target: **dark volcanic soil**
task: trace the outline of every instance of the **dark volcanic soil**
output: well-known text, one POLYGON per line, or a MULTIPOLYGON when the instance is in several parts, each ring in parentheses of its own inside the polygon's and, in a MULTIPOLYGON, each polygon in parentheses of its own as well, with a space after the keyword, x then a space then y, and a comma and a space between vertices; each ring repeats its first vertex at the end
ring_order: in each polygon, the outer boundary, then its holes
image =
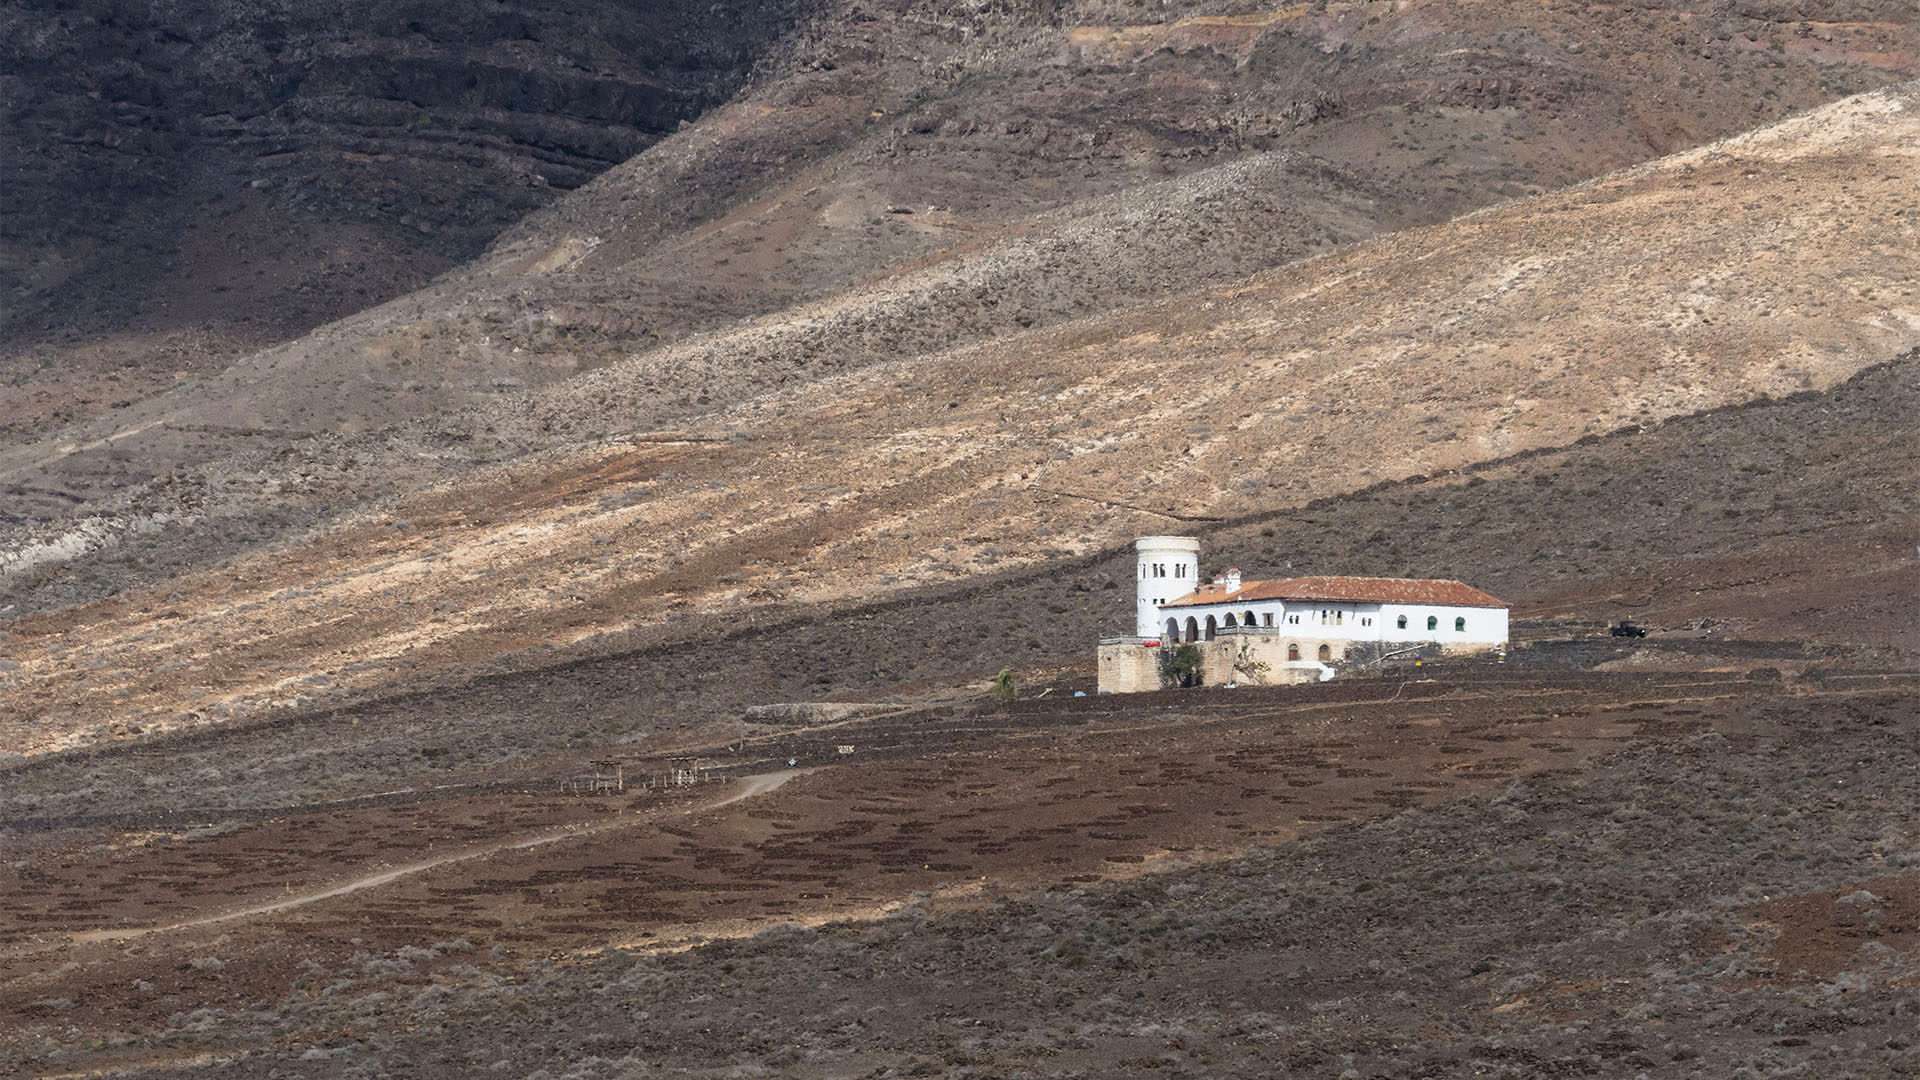
MULTIPOLYGON (((290 829, 352 845, 377 819, 312 815, 200 837, 148 836, 104 879, 93 833, 44 834, 10 867, 38 884, 37 931, 0 956, 0 999, 19 1020, 0 1061, 30 1072, 124 1066, 149 1076, 209 1053, 228 1076, 466 1075, 476 1067, 520 1075, 622 1077, 679 1067, 689 1075, 1266 1075, 1454 1076, 1903 1076, 1915 1067, 1915 905, 1920 902, 1920 840, 1910 820, 1920 713, 1911 678, 1859 677, 1789 691, 1741 677, 1519 676, 1490 667, 1452 683, 1357 682, 1302 704, 1280 689, 1032 702, 987 723, 853 724, 815 740, 849 739, 856 756, 744 802, 550 799, 551 813, 600 814, 582 837, 466 861, 279 914, 91 943, 55 945, 66 928, 172 922, 249 898, 147 888, 149 913, 131 921, 56 899, 66 887, 137 896, 144 861, 186 878, 290 829), (718 943, 661 951, 688 931, 718 943)), ((340 883, 340 868, 309 842, 281 896, 340 883)), ((470 819, 479 804, 441 805, 413 823, 470 819)), ((389 858, 419 858, 419 836, 401 836, 389 858)), ((523 795, 494 797, 497 814, 533 807, 523 795)))
POLYGON ((42 359, 65 370, 34 373, 78 392, 52 395, 54 414, 9 407, 0 436, 110 408, 110 395, 139 397, 229 358, 387 299, 478 253, 501 229, 657 141, 737 90, 763 47, 790 27, 802 5, 756 1, 751 19, 718 5, 551 0, 454 8, 425 2, 271 3, 173 5, 13 3, 0 18, 7 203, 0 232, 0 357, 42 359), (87 385, 112 371, 119 385, 87 385))

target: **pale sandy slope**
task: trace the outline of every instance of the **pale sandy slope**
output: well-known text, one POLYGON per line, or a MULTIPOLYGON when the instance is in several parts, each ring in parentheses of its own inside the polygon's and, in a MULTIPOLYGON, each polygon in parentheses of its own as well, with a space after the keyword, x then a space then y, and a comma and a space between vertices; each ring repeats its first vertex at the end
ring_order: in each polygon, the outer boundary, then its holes
MULTIPOLYGON (((865 595, 1120 543, 1138 531, 1179 528, 1179 519, 1290 505, 1388 478, 1442 470, 1681 412, 1832 383, 1920 343, 1920 95, 1910 83, 1568 190, 1375 241, 1171 302, 853 373, 709 415, 671 441, 611 438, 435 489, 287 550, 176 580, 165 590, 20 622, 0 648, 17 664, 0 696, 6 744, 28 754, 96 738, 129 721, 150 729, 198 723, 485 661, 530 645, 571 643, 701 610, 748 621, 765 605, 865 595)), ((631 429, 622 418, 646 397, 647 369, 620 364, 543 392, 505 422, 631 429)), ((775 324, 740 333, 780 336, 775 324)))

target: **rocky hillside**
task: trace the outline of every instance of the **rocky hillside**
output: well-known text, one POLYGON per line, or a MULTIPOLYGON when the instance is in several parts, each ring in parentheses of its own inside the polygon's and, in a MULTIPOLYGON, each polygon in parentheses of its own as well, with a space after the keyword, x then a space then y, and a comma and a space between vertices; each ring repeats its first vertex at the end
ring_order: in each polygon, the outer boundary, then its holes
POLYGON ((130 6, 33 0, 0 10, 9 214, 0 249, 0 1015, 0 1074, 287 1076, 1155 1075, 1650 1076, 1910 1076, 1920 840, 1912 833, 1920 586, 1920 12, 1907 0, 1669 0, 1660 6, 1481 1, 810 3, 673 8, 584 0, 427 10, 413 0, 130 6), (1323 684, 1090 697, 1093 640, 1130 625, 1134 536, 1197 534, 1208 571, 1458 576, 1513 603, 1512 654, 1391 663, 1323 684), (644 783, 690 755, 737 786, 644 783), (573 797, 612 757, 626 791, 573 797), (1604 624, 1627 614, 1651 634, 1615 640, 1604 624))
MULTIPOLYGON (((1352 240, 1567 184, 1920 72, 1913 11, 1896 2, 1545 8, 1529 3, 1179 4, 1146 13, 1104 2, 960 9, 905 1, 881 9, 835 3, 794 22, 786 9, 623 10, 519 5, 470 24, 402 8, 324 23, 307 8, 263 30, 221 16, 184 28, 20 12, 16 40, 47 41, 72 63, 19 63, 17 126, 63 165, 31 189, 14 256, 17 332, 8 336, 5 440, 32 450, 1 464, 18 517, 59 516, 133 480, 320 431, 363 430, 514 391, 986 249, 1043 248, 1005 269, 975 266, 912 329, 835 345, 837 368, 1116 308, 1205 282, 1226 281, 1352 240), (270 341, 388 298, 469 254, 513 220, 487 255, 426 289, 217 373, 241 344, 270 341), (562 200, 552 198, 697 113, 700 119, 562 200), (1083 219, 1118 230, 1088 244, 1075 236, 1083 219), (753 58, 760 76, 716 109, 753 58), (1159 251, 1172 236, 1192 250, 1163 264, 1159 251), (194 94, 174 93, 161 70, 194 80, 194 94), (149 82, 160 105, 130 105, 149 82), (96 86, 109 67, 129 81, 96 86)), ((700 370, 662 376, 654 397, 663 416, 689 416, 759 388, 750 370, 700 370)))
MULTIPOLYGON (((1096 3, 1055 10, 833 9, 743 21, 718 8, 673 25, 701 60, 670 85, 649 72, 674 51, 605 32, 618 63, 533 15, 453 28, 397 16, 378 56, 423 63, 516 55, 530 71, 571 58, 568 78, 525 75, 517 87, 574 87, 584 98, 521 96, 562 119, 512 118, 487 91, 419 108, 507 141, 489 162, 574 161, 568 184, 590 172, 582 134, 656 90, 696 121, 628 124, 632 146, 677 130, 498 234, 480 256, 414 291, 206 373, 165 369, 176 354, 140 347, 112 371, 14 353, 0 468, 0 614, 10 619, 8 701, 41 749, 96 738, 132 713, 161 728, 463 679, 490 666, 529 667, 697 621, 773 618, 797 604, 859 602, 1113 548, 1135 532, 1300 506, 1397 478, 1456 469, 1694 411, 1837 383, 1917 343, 1914 85, 1901 83, 1644 165, 1642 159, 1915 71, 1916 15, 1862 1, 1821 24, 1791 6, 1556 9, 1502 1, 1171 10, 1151 21, 1096 3), (107 678, 67 662, 80 642, 147 657, 107 678), (524 33, 552 49, 499 44, 524 33)), ((381 68, 325 41, 287 101, 188 158, 215 171, 224 152, 280 169, 280 142, 324 144, 307 91, 342 109, 401 86, 342 75, 381 68)), ((10 15, 33 40, 151 40, 169 64, 212 64, 348 24, 291 19, 280 37, 214 19, 184 52, 168 27, 29 9, 10 15)), ((438 118, 370 133, 346 175, 390 178, 454 152, 438 118)), ((91 90, 52 91, 77 70, 26 66, 14 121, 51 145, 52 117, 87 112, 91 90)), ((477 207, 484 202, 384 179, 361 190, 477 207)), ((245 199, 305 199, 285 177, 248 174, 245 199)), ((101 263, 160 281, 195 265, 114 258, 101 263)), ((319 226, 358 202, 310 199, 319 226)), ((199 109, 230 108, 208 75, 199 109)), ((283 312, 265 292, 231 310, 283 312)), ((21 218, 66 236, 54 212, 21 218)), ((250 258, 238 232, 219 248, 250 258)))
POLYGON ((791 28, 803 5, 776 0, 753 4, 750 19, 721 5, 606 1, 467 4, 271 1, 166 5, 11 3, 0 10, 0 119, 6 133, 7 212, 0 220, 0 368, 12 383, 26 376, 47 395, 10 393, 3 421, 10 434, 93 413, 214 370, 234 356, 398 295, 479 252, 504 227, 638 152, 737 92, 766 46, 791 28))
MULTIPOLYGON (((1137 533, 1297 507, 1389 480, 1461 469, 1711 407, 1829 387, 1920 346, 1920 199, 1920 90, 1910 87, 1858 97, 1738 138, 1435 227, 1407 231, 1178 298, 779 387, 772 377, 754 398, 664 433, 650 408, 662 370, 768 369, 819 320, 882 311, 901 294, 888 286, 642 356, 540 390, 379 434, 312 441, 232 470, 187 471, 78 528, 15 551, 16 604, 56 607, 75 566, 96 582, 117 574, 122 596, 16 621, 7 648, 19 665, 7 690, 16 746, 46 749, 107 737, 129 715, 164 730, 467 678, 482 666, 539 667, 633 642, 778 621, 796 604, 863 602, 1119 547, 1137 533), (366 499, 382 483, 418 488, 360 514, 330 519, 326 506, 366 499), (301 520, 317 526, 266 552, 226 557, 301 520), (60 569, 59 559, 92 543, 114 551, 60 569), (81 641, 102 663, 76 668, 72 652, 81 641)), ((1464 533, 1443 550, 1389 534, 1390 572, 1420 573, 1477 541, 1464 533)), ((1308 550, 1267 553, 1324 571, 1349 570, 1308 550)), ((1839 475, 1859 476, 1881 452, 1855 448, 1839 475)), ((934 667, 957 676, 974 658, 942 654, 934 667)), ((1714 476, 1745 461, 1693 455, 1714 476)))

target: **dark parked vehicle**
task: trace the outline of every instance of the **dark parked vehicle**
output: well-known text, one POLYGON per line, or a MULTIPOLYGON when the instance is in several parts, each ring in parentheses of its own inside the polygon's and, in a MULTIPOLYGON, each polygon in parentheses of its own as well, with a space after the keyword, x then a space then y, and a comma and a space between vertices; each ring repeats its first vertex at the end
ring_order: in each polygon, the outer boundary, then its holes
POLYGON ((1636 624, 1629 618, 1610 628, 1611 636, 1641 638, 1646 636, 1646 630, 1636 624))

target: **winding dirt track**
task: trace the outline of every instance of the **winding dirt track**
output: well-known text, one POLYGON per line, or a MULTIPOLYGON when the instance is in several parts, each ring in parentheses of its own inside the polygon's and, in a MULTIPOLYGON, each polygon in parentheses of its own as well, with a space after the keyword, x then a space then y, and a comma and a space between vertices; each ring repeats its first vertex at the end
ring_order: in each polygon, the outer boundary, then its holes
MULTIPOLYGON (((324 889, 302 893, 269 903, 165 925, 79 932, 69 936, 74 943, 111 942, 281 912, 378 886, 450 864, 483 858, 505 851, 526 849, 573 839, 585 838, 639 825, 648 818, 625 817, 588 827, 575 825, 416 862, 348 880, 324 889)), ((720 800, 684 809, 683 814, 719 808, 775 790, 793 778, 812 769, 791 769, 742 777, 737 790, 720 800)))

